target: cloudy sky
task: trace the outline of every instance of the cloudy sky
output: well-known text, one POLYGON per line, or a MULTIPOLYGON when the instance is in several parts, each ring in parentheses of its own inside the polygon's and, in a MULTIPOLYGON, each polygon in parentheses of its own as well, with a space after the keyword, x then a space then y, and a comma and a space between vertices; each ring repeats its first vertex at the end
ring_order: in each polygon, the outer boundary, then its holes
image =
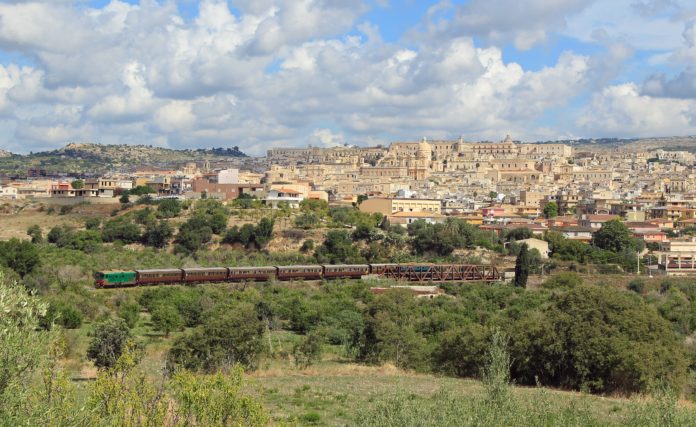
POLYGON ((696 2, 692 0, 270 0, 81 0, 0 0, 0 148, 21 152, 58 148, 69 142, 138 143, 175 147, 237 146, 256 155, 273 146, 332 145, 342 143, 368 145, 400 139, 455 138, 500 140, 508 133, 521 140, 542 140, 574 137, 696 135, 696 2))

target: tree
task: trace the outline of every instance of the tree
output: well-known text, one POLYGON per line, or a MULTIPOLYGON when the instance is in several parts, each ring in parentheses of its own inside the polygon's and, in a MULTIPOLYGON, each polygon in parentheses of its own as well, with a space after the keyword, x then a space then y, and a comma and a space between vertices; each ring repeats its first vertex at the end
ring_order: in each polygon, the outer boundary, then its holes
POLYGON ((94 362, 95 366, 100 369, 111 368, 115 365, 127 345, 131 340, 131 336, 130 331, 126 323, 122 318, 110 319, 95 325, 93 331, 89 334, 91 338, 87 352, 87 357, 94 362))
POLYGON ((85 228, 88 230, 99 230, 99 229, 101 225, 101 219, 97 217, 90 217, 92 218, 88 218, 85 222, 85 228))
POLYGON ((74 189, 80 189, 84 188, 84 181, 78 179, 71 182, 71 187, 74 189))
POLYGON ((266 327, 255 309, 254 305, 249 303, 241 303, 234 305, 222 304, 212 311, 201 326, 176 339, 168 355, 170 366, 212 372, 238 363, 250 370, 256 369, 264 349, 264 343, 263 338, 266 327))
POLYGON ((157 216, 160 218, 171 218, 175 217, 179 215, 182 209, 182 205, 180 201, 176 199, 170 198, 162 200, 158 203, 158 207, 157 216))
POLYGON ((40 318, 46 314, 48 306, 36 297, 31 295, 18 283, 9 283, 0 271, 0 326, 0 412, 8 399, 5 392, 14 385, 20 386, 35 369, 44 355, 50 336, 38 327, 40 318))
POLYGON ((509 330, 513 377, 522 384, 540 384, 575 389, 585 389, 592 392, 629 394, 648 390, 649 384, 659 381, 679 391, 687 378, 687 363, 682 342, 669 323, 641 298, 633 293, 606 287, 581 285, 569 289, 553 293, 548 303, 537 309, 529 310, 520 318, 512 323, 509 330))
POLYGON ((321 246, 317 248, 316 253, 317 260, 322 263, 327 262, 332 264, 343 263, 348 263, 360 261, 360 257, 358 249, 354 246, 347 232, 342 230, 332 230, 327 233, 325 241, 321 246))
POLYGON ((35 244, 44 242, 43 241, 43 237, 41 227, 36 224, 34 224, 27 229, 27 233, 31 238, 31 242, 35 244))
POLYGON ((293 355, 296 367, 304 369, 312 365, 321 358, 322 348, 322 337, 318 332, 312 331, 304 337, 302 341, 293 347, 293 355))
POLYGON ((515 286, 522 287, 526 287, 527 282, 530 269, 530 260, 528 247, 526 243, 522 243, 519 253, 516 259, 515 270, 515 277, 514 282, 515 286))
POLYGON ((164 332, 166 337, 169 337, 170 332, 181 329, 184 325, 184 321, 178 310, 170 304, 162 303, 155 307, 152 313, 151 319, 156 330, 164 332))
POLYGON ((557 203, 552 201, 553 202, 549 202, 544 206, 543 211, 544 217, 548 219, 558 216, 559 210, 557 203))
POLYGON ((130 200, 128 192, 125 192, 120 196, 119 201, 120 203, 125 204, 131 203, 130 202, 130 200))
POLYGON ((366 199, 367 201, 369 197, 368 196, 364 194, 361 194, 357 196, 357 205, 360 206, 366 199))
POLYGON ((593 234, 592 244, 598 248, 608 250, 615 253, 621 252, 625 250, 631 250, 636 248, 636 242, 627 226, 617 218, 604 223, 600 229, 593 234))
POLYGON ((140 240, 141 236, 140 227, 132 222, 127 218, 122 216, 108 221, 104 225, 102 231, 102 240, 108 242, 121 241, 126 244, 134 243, 140 240))
POLYGON ((123 300, 119 305, 118 312, 118 316, 124 320, 129 328, 134 328, 139 320, 140 305, 135 301, 131 300, 123 300))
POLYGON ((146 226, 142 236, 142 240, 143 244, 157 248, 163 248, 167 246, 174 233, 173 227, 167 221, 161 221, 150 223, 146 226))
POLYGON ((300 252, 307 253, 313 251, 315 246, 314 240, 310 239, 306 239, 302 244, 300 248, 300 252))
POLYGON ((315 228, 320 224, 320 220, 318 216, 313 212, 304 212, 296 217, 294 223, 295 227, 302 229, 307 230, 315 228))
POLYGON ((257 225, 255 229, 255 234, 254 238, 255 242, 259 249, 264 248, 270 241, 272 237, 274 224, 273 220, 269 218, 262 218, 257 225))
POLYGON ((8 241, 0 242, 0 263, 5 265, 13 270, 22 277, 32 272, 36 266, 40 263, 40 257, 37 249, 31 242, 25 241, 21 241, 17 238, 13 238, 8 241))

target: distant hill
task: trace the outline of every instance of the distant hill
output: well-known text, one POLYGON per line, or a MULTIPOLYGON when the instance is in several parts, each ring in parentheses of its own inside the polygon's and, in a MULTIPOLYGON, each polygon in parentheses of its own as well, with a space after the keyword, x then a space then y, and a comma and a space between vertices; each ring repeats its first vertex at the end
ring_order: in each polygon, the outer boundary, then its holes
POLYGON ((610 149, 621 148, 633 151, 640 151, 662 149, 670 151, 685 151, 696 152, 696 136, 673 136, 671 137, 633 138, 627 138, 623 139, 617 138, 592 138, 568 140, 542 141, 537 141, 536 143, 544 144, 553 143, 561 143, 571 145, 581 150, 604 149, 610 149))
POLYGON ((70 143, 64 147, 56 150, 32 153, 28 155, 21 155, 8 153, 8 157, 0 155, 0 171, 10 174, 17 173, 24 173, 29 168, 38 168, 53 172, 78 173, 100 173, 114 169, 130 169, 136 166, 147 165, 165 166, 189 161, 212 160, 222 160, 234 157, 248 157, 237 147, 228 148, 190 149, 179 150, 153 146, 120 144, 116 145, 108 145, 92 143, 70 143))

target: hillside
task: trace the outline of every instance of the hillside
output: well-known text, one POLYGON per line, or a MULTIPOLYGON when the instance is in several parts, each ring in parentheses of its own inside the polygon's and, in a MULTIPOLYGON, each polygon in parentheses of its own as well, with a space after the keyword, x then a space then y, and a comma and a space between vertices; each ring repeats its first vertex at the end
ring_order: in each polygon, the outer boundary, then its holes
POLYGON ((0 158, 9 157, 13 154, 11 152, 1 149, 0 149, 0 158))
POLYGON ((28 155, 20 155, 7 152, 7 156, 0 155, 0 172, 11 174, 23 174, 29 168, 45 169, 49 172, 84 173, 100 173, 113 169, 130 169, 136 166, 151 165, 164 166, 199 160, 218 160, 234 157, 247 157, 236 147, 229 148, 193 149, 180 150, 142 145, 106 145, 94 143, 70 143, 64 147, 56 150, 32 153, 28 155))
POLYGON ((535 142, 541 144, 561 143, 574 146, 578 150, 594 150, 615 149, 620 148, 624 150, 635 151, 641 151, 662 149, 670 151, 687 151, 696 152, 696 136, 670 136, 666 137, 640 138, 629 138, 625 139, 615 138, 590 138, 567 140, 539 141, 535 142))

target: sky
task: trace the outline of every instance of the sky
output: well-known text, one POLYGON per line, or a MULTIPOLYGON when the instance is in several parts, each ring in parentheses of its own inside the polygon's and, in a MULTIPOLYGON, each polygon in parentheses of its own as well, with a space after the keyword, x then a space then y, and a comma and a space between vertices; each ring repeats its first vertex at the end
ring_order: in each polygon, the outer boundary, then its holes
POLYGON ((0 149, 21 153, 59 148, 70 142, 143 144, 175 148, 236 146, 254 156, 272 147, 388 144, 392 141, 429 139, 502 140, 508 133, 516 140, 528 141, 599 137, 635 137, 696 135, 696 0, 227 0, 0 0, 0 149))

